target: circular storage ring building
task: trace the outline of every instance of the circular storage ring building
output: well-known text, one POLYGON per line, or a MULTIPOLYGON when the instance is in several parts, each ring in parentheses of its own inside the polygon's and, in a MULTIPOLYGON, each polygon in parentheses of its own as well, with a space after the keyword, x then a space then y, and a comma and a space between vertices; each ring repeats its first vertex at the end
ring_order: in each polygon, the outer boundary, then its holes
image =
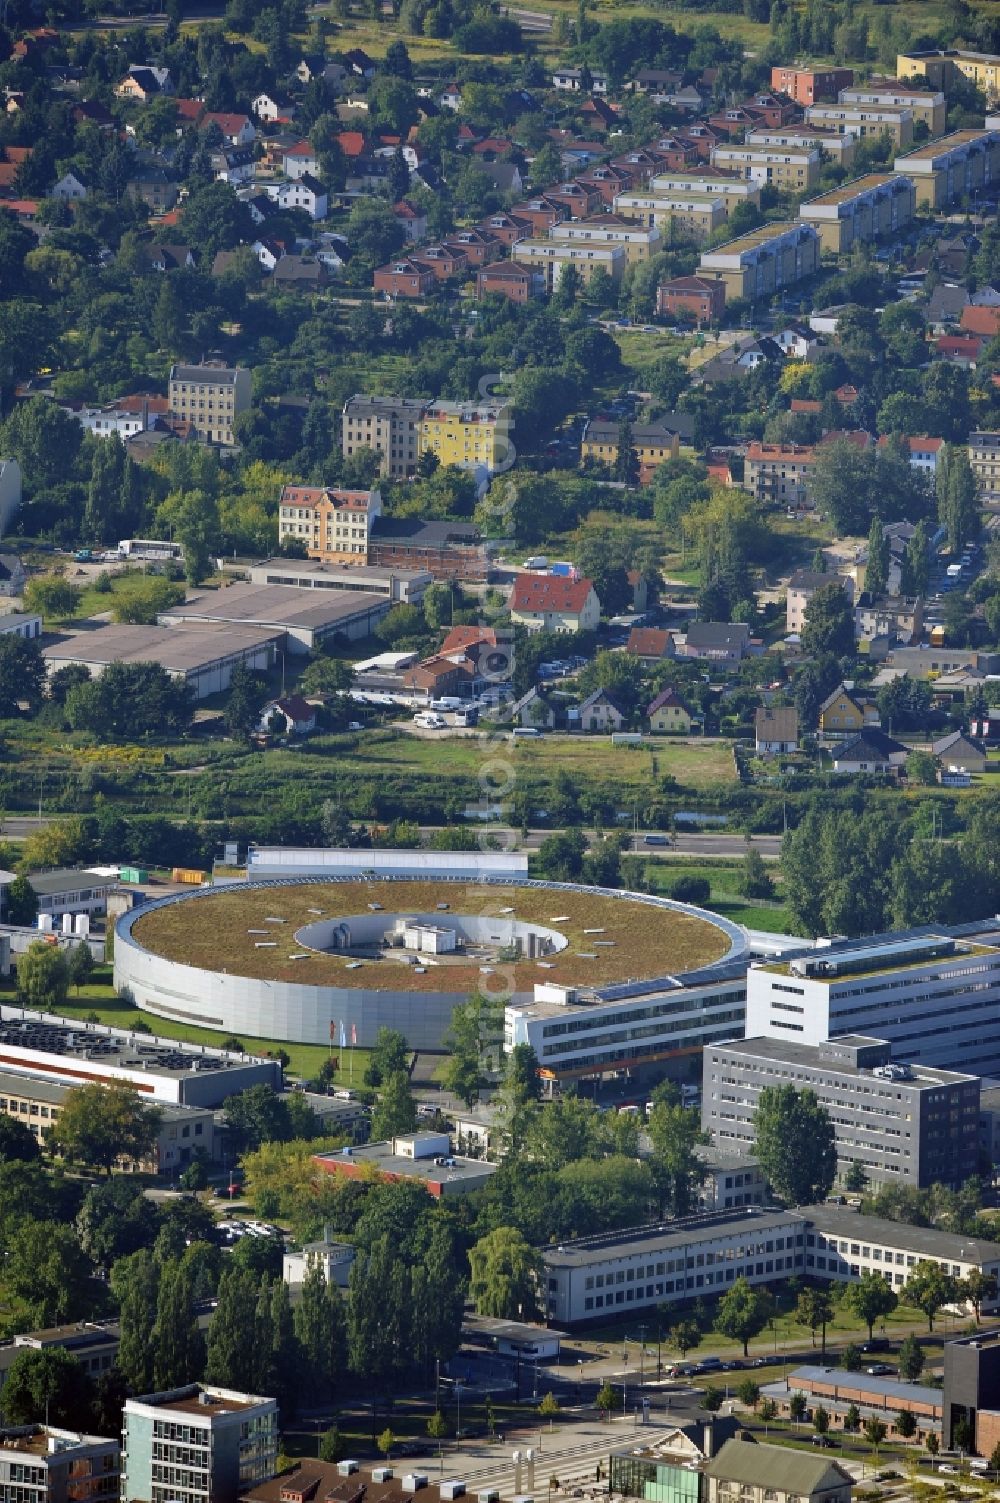
POLYGON ((340 1041, 340 1026, 361 1047, 373 1045, 380 1025, 399 1029, 414 1049, 442 1050, 455 1005, 477 990, 505 1001, 530 1002, 537 986, 601 990, 627 982, 668 978, 738 957, 747 947, 741 928, 705 910, 641 894, 530 880, 477 881, 434 876, 415 879, 305 877, 236 884, 167 896, 124 915, 115 926, 115 987, 128 991, 143 1011, 203 1027, 272 1040, 324 1044, 340 1041))

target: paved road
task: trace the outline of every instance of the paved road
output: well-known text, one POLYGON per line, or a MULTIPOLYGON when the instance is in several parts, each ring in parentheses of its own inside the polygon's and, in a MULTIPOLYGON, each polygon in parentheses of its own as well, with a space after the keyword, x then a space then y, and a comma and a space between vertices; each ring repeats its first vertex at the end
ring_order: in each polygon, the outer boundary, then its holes
MULTIPOLYGON (((632 839, 631 849, 638 854, 669 859, 706 859, 716 857, 742 857, 746 851, 746 837, 740 834, 678 832, 668 837, 664 831, 645 831, 632 839), (643 842, 646 834, 659 834, 671 840, 670 846, 648 846, 643 842)), ((483 830, 507 847, 536 851, 544 840, 554 832, 552 828, 529 830, 525 839, 520 829, 483 823, 483 830)), ((754 835, 750 837, 751 845, 766 859, 780 859, 782 837, 778 835, 754 835)), ((589 844, 600 838, 598 832, 592 829, 583 831, 589 844)), ((422 834, 429 836, 442 827, 429 825, 420 827, 422 834)))

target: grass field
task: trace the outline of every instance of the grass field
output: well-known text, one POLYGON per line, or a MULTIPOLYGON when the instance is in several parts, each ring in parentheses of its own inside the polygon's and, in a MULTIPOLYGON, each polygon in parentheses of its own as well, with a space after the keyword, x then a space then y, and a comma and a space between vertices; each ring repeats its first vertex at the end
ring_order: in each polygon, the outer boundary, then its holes
POLYGON ((707 877, 711 884, 711 898, 705 906, 734 922, 749 928, 775 933, 794 932, 790 912, 781 902, 783 894, 781 880, 776 865, 769 864, 769 873, 776 882, 776 906, 756 903, 743 897, 739 890, 742 862, 735 860, 701 860, 689 863, 671 858, 663 860, 651 860, 646 863, 646 877, 656 891, 669 895, 672 883, 682 876, 707 877))

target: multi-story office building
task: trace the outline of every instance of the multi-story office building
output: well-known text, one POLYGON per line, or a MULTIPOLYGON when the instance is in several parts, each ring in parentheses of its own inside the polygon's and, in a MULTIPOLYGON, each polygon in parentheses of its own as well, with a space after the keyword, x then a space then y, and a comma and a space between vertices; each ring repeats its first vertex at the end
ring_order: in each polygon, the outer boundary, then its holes
POLYGON ((1000 432, 977 431, 969 434, 968 447, 969 463, 981 493, 990 499, 1000 495, 1000 432))
POLYGON ((980 1082, 977 1076, 891 1062, 891 1049, 885 1041, 846 1035, 814 1046, 773 1038, 753 1038, 706 1048, 703 1055, 702 1125, 722 1152, 752 1152, 755 1141, 754 1118, 762 1089, 792 1084, 798 1090, 811 1089, 830 1117, 836 1137, 839 1171, 842 1176, 857 1163, 872 1183, 905 1184, 921 1188, 936 1182, 956 1186, 968 1178, 970 1164, 976 1160, 979 1129, 980 1082))
POLYGON ((382 513, 381 493, 377 490, 355 491, 293 484, 283 486, 279 500, 279 542, 292 537, 305 543, 308 557, 329 564, 367 564, 370 533, 374 522, 382 513))
POLYGON ((671 1063, 682 1069, 705 1045, 741 1034, 745 1012, 745 960, 735 959, 700 972, 604 988, 597 992, 551 986, 536 988, 536 1001, 513 1002, 505 1007, 505 1050, 509 1053, 517 1044, 529 1043, 538 1055, 541 1077, 547 1085, 626 1072, 635 1080, 662 1074, 671 1063))
POLYGON ((14 1337, 12 1342, 0 1346, 0 1386, 6 1381, 9 1368, 26 1347, 35 1350, 49 1350, 58 1347, 72 1356, 89 1379, 96 1381, 110 1371, 115 1364, 120 1344, 120 1328, 114 1323, 100 1324, 82 1321, 61 1326, 20 1333, 14 1337))
POLYGON ((766 298, 813 275, 819 269, 820 255, 819 239, 813 227, 800 222, 770 223, 702 254, 698 273, 714 277, 725 282, 727 299, 741 298, 753 301, 766 298))
POLYGON ((946 102, 944 93, 906 85, 898 80, 887 78, 871 78, 862 85, 854 85, 840 90, 837 97, 840 104, 870 106, 891 106, 910 110, 915 125, 924 124, 932 137, 942 134, 946 127, 946 102))
POLYGON ((727 202, 723 197, 699 193, 642 188, 619 194, 615 200, 615 213, 636 224, 656 229, 667 247, 679 237, 697 244, 704 243, 723 227, 728 216, 727 202))
POLYGON ((195 366, 178 364, 171 367, 168 388, 169 411, 174 417, 190 423, 197 438, 231 447, 235 442, 234 424, 236 417, 251 407, 251 377, 248 369, 230 368, 220 364, 205 363, 195 366))
POLYGON ((995 184, 1000 176, 1000 131, 968 129, 956 131, 935 141, 929 142, 895 160, 893 169, 914 179, 918 206, 935 210, 964 197, 974 200, 977 193, 995 184))
POLYGON ((1000 56, 959 49, 935 49, 897 55, 897 78, 925 77, 935 89, 941 89, 947 94, 957 76, 968 79, 986 95, 987 102, 993 104, 1000 96, 1000 56))
POLYGON ((453 465, 492 474, 506 459, 508 448, 507 436, 508 416, 506 408, 500 404, 477 404, 441 400, 425 406, 420 422, 417 453, 434 453, 442 466, 453 465))
POLYGON ((117 1440, 92 1436, 73 1431, 38 1424, 0 1430, 0 1495, 6 1503, 74 1503, 85 1499, 94 1503, 112 1503, 119 1498, 119 1445, 117 1440))
POLYGON ((580 1238, 543 1251, 544 1308, 547 1319, 558 1326, 608 1318, 609 1313, 628 1316, 646 1308, 679 1304, 724 1293, 739 1277, 756 1286, 788 1279, 801 1269, 805 1248, 805 1222, 793 1212, 752 1208, 687 1217, 671 1223, 644 1226, 580 1238))
POLYGON ((911 144, 913 137, 913 116, 908 108, 886 104, 860 105, 838 103, 811 106, 805 113, 808 123, 822 128, 858 138, 888 136, 896 147, 904 148, 911 144))
POLYGON ((234 1503, 244 1491, 274 1475, 277 1462, 277 1400, 249 1395, 207 1385, 193 1384, 179 1389, 128 1399, 123 1410, 121 1496, 125 1503, 234 1503))
POLYGON ((789 954, 779 960, 751 964, 747 974, 746 1036, 777 1038, 815 1045, 850 1033, 888 1040, 896 1057, 920 1066, 964 1070, 973 1065, 979 1075, 1000 1075, 1000 921, 990 920, 977 924, 885 934, 789 954))
MULTIPOLYGON (((1000 1272, 1000 1244, 931 1228, 916 1227, 858 1213, 853 1208, 822 1205, 794 1212, 756 1208, 701 1214, 672 1221, 584 1237, 542 1249, 542 1291, 546 1318, 562 1327, 607 1319, 609 1312, 629 1316, 653 1309, 716 1297, 741 1277, 752 1285, 780 1284, 797 1275, 840 1284, 855 1281, 865 1272, 880 1272, 898 1293, 921 1261, 937 1262, 951 1276, 962 1280, 974 1269, 995 1276, 1000 1272)), ((996 1292, 982 1304, 989 1313, 1000 1305, 996 1292)))
POLYGON ((800 218, 814 227, 820 238, 822 250, 836 254, 847 253, 857 244, 869 243, 902 230, 913 221, 916 210, 916 190, 912 178, 897 174, 871 174, 824 194, 800 207, 800 218))
POLYGON ((856 148, 855 138, 835 131, 805 124, 786 124, 772 127, 760 126, 748 131, 744 139, 747 145, 777 148, 790 147, 809 150, 818 150, 829 158, 832 163, 847 169, 852 165, 856 148))
POLYGON ((744 179, 798 193, 818 185, 821 166, 821 157, 818 148, 771 148, 764 146, 727 144, 716 146, 712 152, 711 160, 714 167, 736 172, 744 179))
POLYGON ((343 454, 349 457, 363 449, 370 449, 381 456, 380 475, 393 479, 413 477, 417 470, 419 426, 425 403, 419 400, 396 397, 357 394, 348 399, 343 410, 341 428, 341 446, 343 454))
POLYGON ((605 271, 615 285, 620 283, 626 264, 625 250, 621 244, 604 241, 598 243, 557 237, 554 229, 548 238, 526 239, 517 243, 517 256, 520 263, 530 268, 542 271, 545 278, 545 291, 551 293, 558 285, 563 272, 570 265, 575 267, 583 283, 587 284, 596 272, 605 271))

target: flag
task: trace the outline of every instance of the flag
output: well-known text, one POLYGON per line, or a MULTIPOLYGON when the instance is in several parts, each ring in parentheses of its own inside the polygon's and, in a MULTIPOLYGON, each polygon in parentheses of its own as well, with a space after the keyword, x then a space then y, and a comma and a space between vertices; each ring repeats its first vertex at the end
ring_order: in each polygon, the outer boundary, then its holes
POLYGON ((329 1035, 331 1044, 336 1041, 336 1021, 331 1019, 329 1026, 329 1035))
POLYGON ((352 1046, 357 1046, 357 1031, 356 1024, 352 1023, 351 1028, 351 1042, 352 1046))
POLYGON ((341 1020, 340 1025, 340 1047, 346 1047, 346 1035, 344 1023, 341 1020))

